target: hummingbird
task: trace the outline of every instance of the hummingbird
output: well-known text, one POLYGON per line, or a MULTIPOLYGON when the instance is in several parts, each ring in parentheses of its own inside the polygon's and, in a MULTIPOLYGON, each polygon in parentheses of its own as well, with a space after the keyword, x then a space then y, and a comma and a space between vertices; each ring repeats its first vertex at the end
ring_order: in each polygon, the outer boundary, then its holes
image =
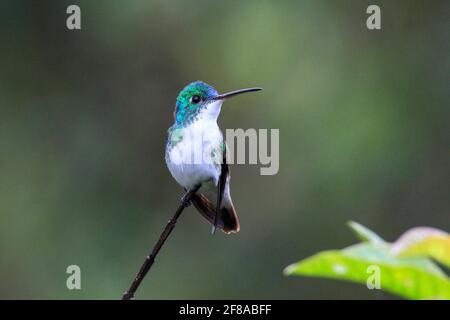
POLYGON ((212 224, 212 234, 218 228, 227 234, 238 232, 240 228, 239 220, 230 195, 230 171, 227 163, 226 148, 222 133, 217 122, 224 100, 245 93, 263 90, 257 87, 242 89, 221 94, 212 86, 201 81, 195 81, 186 86, 179 94, 177 98, 174 113, 174 124, 168 129, 168 138, 166 146, 165 160, 170 173, 180 186, 184 188, 186 192, 193 192, 190 201, 201 214, 205 218, 212 224))

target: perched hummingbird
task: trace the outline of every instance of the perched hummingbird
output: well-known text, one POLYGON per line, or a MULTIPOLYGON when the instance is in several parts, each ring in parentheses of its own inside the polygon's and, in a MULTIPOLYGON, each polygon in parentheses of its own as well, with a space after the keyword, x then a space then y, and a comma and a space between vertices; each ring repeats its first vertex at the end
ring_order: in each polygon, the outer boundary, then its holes
POLYGON ((226 148, 221 131, 218 126, 217 121, 224 100, 235 96, 244 93, 262 90, 261 88, 250 88, 238 90, 223 94, 219 94, 215 88, 201 81, 189 83, 178 95, 174 115, 174 124, 169 129, 165 156, 167 165, 174 179, 187 191, 196 191, 190 200, 199 212, 213 225, 213 234, 218 227, 226 233, 238 232, 241 227, 230 195, 230 178, 229 169, 226 160, 226 148))

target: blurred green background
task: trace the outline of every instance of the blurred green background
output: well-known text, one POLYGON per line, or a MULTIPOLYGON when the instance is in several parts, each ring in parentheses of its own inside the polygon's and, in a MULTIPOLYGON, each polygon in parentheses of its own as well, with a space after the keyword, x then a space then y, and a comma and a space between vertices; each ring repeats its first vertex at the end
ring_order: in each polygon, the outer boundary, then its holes
POLYGON ((224 105, 219 125, 224 128, 280 128, 280 170, 276 176, 261 176, 257 165, 232 165, 232 196, 241 221, 241 232, 235 235, 210 234, 210 226, 192 207, 186 211, 137 294, 137 299, 281 298, 370 299, 393 298, 384 293, 355 284, 316 279, 283 277, 283 267, 323 249, 341 248, 357 241, 344 224, 352 218, 392 241, 409 227, 424 225, 450 230, 449 101, 450 48, 449 1, 375 1, 382 9, 382 31, 369 31, 365 25, 368 1, 60 1, 1 1, 0 5, 0 298, 119 299, 176 207, 182 191, 164 165, 166 130, 172 124, 175 95, 189 82, 200 79, 213 85, 221 92, 258 84, 265 89, 261 94, 243 96, 224 105), (82 290, 67 290, 65 268, 73 263, 82 267, 82 290), (67 5, 79 4, 82 12, 82 31, 66 30, 67 5))

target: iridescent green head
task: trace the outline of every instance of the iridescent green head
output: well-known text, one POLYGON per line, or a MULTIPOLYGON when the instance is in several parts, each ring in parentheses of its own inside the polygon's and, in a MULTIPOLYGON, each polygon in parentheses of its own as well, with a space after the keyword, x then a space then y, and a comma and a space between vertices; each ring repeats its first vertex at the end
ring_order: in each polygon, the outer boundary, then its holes
POLYGON ((219 94, 215 88, 201 81, 195 81, 186 86, 179 94, 177 98, 175 112, 174 111, 175 123, 178 125, 189 123, 195 120, 205 110, 210 111, 217 117, 223 100, 236 95, 247 92, 262 90, 261 88, 253 88, 243 89, 223 94, 219 94))
POLYGON ((176 123, 179 124, 192 120, 197 117, 200 112, 206 107, 208 103, 214 97, 218 96, 217 90, 211 86, 203 82, 199 81, 195 81, 186 86, 178 95, 176 103, 175 114, 174 114, 176 123))

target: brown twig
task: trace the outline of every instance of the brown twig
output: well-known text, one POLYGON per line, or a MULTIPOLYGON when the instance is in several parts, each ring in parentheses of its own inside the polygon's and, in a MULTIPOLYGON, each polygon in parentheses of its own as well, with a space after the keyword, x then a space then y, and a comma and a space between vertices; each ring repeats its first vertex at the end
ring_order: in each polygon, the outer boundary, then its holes
POLYGON ((140 284, 152 266, 158 253, 162 247, 164 243, 174 228, 177 221, 184 209, 190 205, 190 201, 192 197, 198 189, 198 187, 191 191, 187 191, 182 198, 180 206, 177 209, 173 217, 168 222, 164 230, 160 236, 157 242, 153 248, 150 255, 147 256, 144 262, 132 283, 130 287, 122 296, 122 300, 130 300, 134 298, 134 295, 140 284))

